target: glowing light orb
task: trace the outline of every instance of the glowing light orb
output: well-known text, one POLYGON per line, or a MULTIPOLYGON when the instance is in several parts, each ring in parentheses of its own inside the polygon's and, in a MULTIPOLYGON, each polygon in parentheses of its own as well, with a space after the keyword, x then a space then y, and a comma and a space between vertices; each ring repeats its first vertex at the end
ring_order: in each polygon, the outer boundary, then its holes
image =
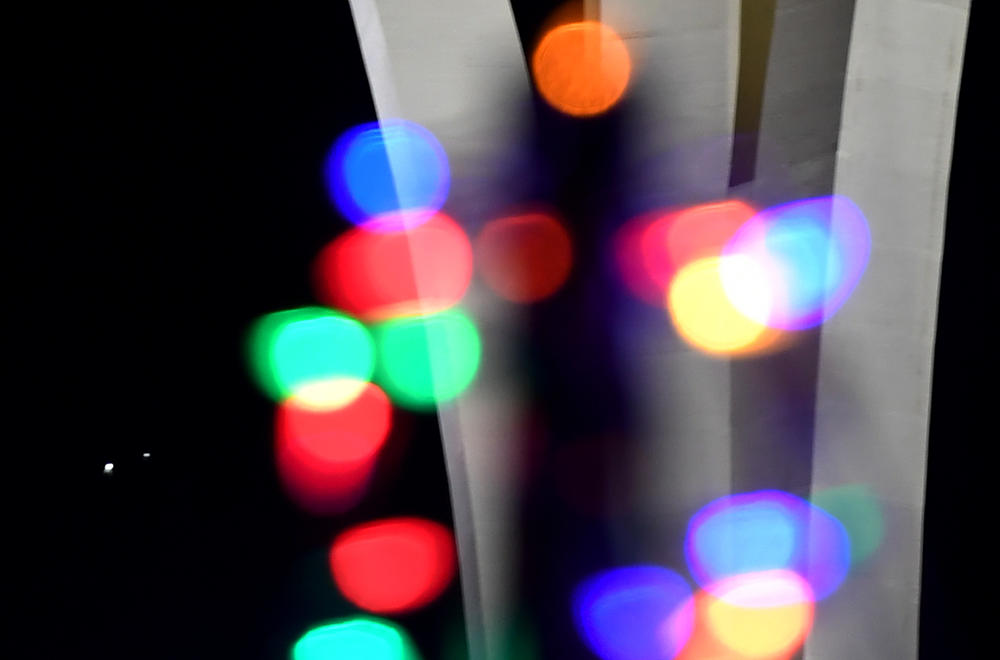
POLYGON ((477 238, 476 247, 477 261, 484 280, 498 295, 513 302, 530 303, 549 297, 561 287, 569 275, 572 263, 572 249, 570 237, 565 228, 551 216, 540 213, 532 213, 493 220, 486 224, 477 238))
POLYGON ((737 232, 724 249, 724 255, 740 255, 756 262, 764 275, 771 302, 770 308, 765 310, 748 303, 737 290, 742 286, 741 273, 722 270, 724 286, 733 303, 742 313, 760 323, 786 330, 799 330, 819 325, 833 315, 849 297, 863 274, 870 254, 871 240, 867 223, 861 211, 847 198, 839 195, 797 201, 768 209, 756 215, 737 232))
POLYGON ((374 219, 373 229, 397 230, 420 224, 443 205, 449 188, 450 175, 446 154, 437 139, 425 128, 406 120, 388 120, 356 126, 339 138, 326 161, 325 178, 330 195, 343 215, 355 224, 364 224, 374 219))
POLYGON ((807 583, 798 575, 792 572, 777 570, 734 576, 715 585, 712 593, 701 591, 694 596, 695 626, 689 641, 676 660, 789 660, 800 648, 811 630, 814 617, 814 599, 807 583))
POLYGON ((609 570, 588 579, 574 593, 573 602, 574 618, 579 634, 596 655, 605 660, 654 660, 674 658, 687 641, 693 625, 693 611, 690 606, 691 590, 685 581, 675 572, 657 566, 637 566, 609 570))
POLYGON ((374 334, 378 349, 379 359, 375 377, 397 405, 413 409, 421 410, 455 398, 472 382, 478 369, 481 351, 480 339, 476 327, 466 315, 457 310, 449 310, 435 315, 392 320, 375 327, 374 334))
POLYGON ((685 544, 685 554, 692 577, 705 589, 710 591, 721 581, 740 574, 774 570, 794 571, 804 578, 817 599, 825 598, 837 589, 846 576, 850 559, 850 541, 844 526, 830 514, 793 495, 777 491, 758 491, 719 498, 697 512, 689 522, 685 544))
POLYGON ((292 651, 292 660, 327 660, 334 658, 376 660, 418 660, 419 656, 410 638, 399 626, 383 620, 366 618, 353 618, 343 621, 319 626, 305 633, 294 645, 292 651))
POLYGON ((708 203, 668 212, 659 211, 634 219, 621 228, 616 237, 616 259, 624 282, 637 297, 658 307, 662 307, 670 282, 680 268, 700 259, 720 256, 722 250, 738 229, 755 214, 754 209, 738 199, 708 203))
POLYGON ((707 622, 715 636, 727 647, 748 658, 769 658, 790 654, 801 646, 811 629, 814 615, 813 596, 808 584, 797 574, 789 571, 769 571, 735 576, 714 585, 706 612, 707 622))
POLYGON ((884 523, 882 509, 878 498, 869 486, 862 484, 849 484, 826 489, 815 493, 811 499, 813 503, 832 514, 844 525, 851 542, 851 563, 855 564, 869 558, 880 546, 884 536, 884 523))
POLYGON ((370 379, 374 368, 374 345, 366 328, 356 320, 325 308, 309 307, 270 314, 257 321, 249 334, 249 355, 252 372, 261 388, 275 400, 280 401, 297 394, 302 399, 321 406, 333 396, 333 404, 345 402, 360 392, 364 383, 370 379))
POLYGON ((377 613, 399 613, 415 610, 436 599, 448 585, 455 573, 456 557, 452 533, 441 524, 418 518, 398 518, 359 525, 343 533, 335 539, 330 552, 330 565, 334 580, 345 597, 360 608, 377 613))
POLYGON ((338 408, 322 409, 302 405, 295 398, 287 400, 278 407, 275 422, 275 444, 277 468, 283 484, 291 497, 306 510, 319 514, 340 512, 354 505, 361 497, 374 467, 375 460, 390 431, 392 419, 391 405, 385 393, 373 384, 367 383, 361 393, 347 404, 338 408))
POLYGON ((758 352, 770 347, 778 338, 766 325, 747 314, 732 302, 734 296, 738 296, 743 308, 749 308, 765 315, 771 304, 763 273, 755 262, 740 255, 728 257, 713 257, 700 259, 683 267, 671 281, 667 297, 667 306, 674 325, 681 337, 689 344, 706 353, 722 355, 739 355, 758 352), (724 286, 722 273, 724 268, 741 275, 730 288, 729 296, 724 286))
POLYGON ((473 264, 472 248, 464 231, 449 217, 441 213, 437 213, 420 225, 407 230, 383 232, 371 232, 361 228, 353 229, 333 241, 320 252, 314 264, 314 273, 318 297, 328 304, 369 321, 420 314, 430 314, 455 305, 464 296, 472 276, 473 264))
POLYGON ((623 40, 613 29, 597 21, 583 21, 559 25, 545 34, 534 51, 531 66, 538 91, 550 106, 564 113, 577 116, 589 116, 599 114, 607 110, 619 100, 627 88, 631 72, 631 58, 623 40))

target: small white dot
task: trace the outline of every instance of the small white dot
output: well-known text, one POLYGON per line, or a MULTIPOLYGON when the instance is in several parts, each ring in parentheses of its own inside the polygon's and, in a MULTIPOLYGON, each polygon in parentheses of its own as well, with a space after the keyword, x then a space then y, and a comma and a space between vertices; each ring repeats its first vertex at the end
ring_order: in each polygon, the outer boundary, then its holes
POLYGON ((105 464, 104 469, 104 474, 108 474, 112 473, 114 468, 114 464, 109 462, 105 464))
POLYGON ((143 458, 150 458, 150 453, 148 452, 144 452, 142 455, 143 458))

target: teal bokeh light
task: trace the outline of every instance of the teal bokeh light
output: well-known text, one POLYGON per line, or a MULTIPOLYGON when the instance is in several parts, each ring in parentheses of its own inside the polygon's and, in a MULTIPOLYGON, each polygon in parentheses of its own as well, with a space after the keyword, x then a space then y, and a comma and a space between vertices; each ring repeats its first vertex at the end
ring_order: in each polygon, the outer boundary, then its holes
POLYGON ((251 329, 249 337, 249 358, 251 370, 258 384, 269 396, 277 401, 285 400, 303 386, 329 381, 368 381, 373 373, 375 355, 373 342, 367 329, 358 320, 322 307, 308 307, 269 314, 258 320, 251 329))
POLYGON ((419 656, 414 645, 403 629, 389 622, 373 618, 354 618, 339 622, 321 625, 305 633, 293 646, 290 660, 419 660, 419 656))
POLYGON ((357 126, 340 137, 327 159, 324 173, 329 193, 341 213, 353 223, 383 229, 396 230, 419 224, 428 218, 444 204, 450 184, 450 172, 444 149, 432 133, 418 124, 406 120, 391 119, 357 126))

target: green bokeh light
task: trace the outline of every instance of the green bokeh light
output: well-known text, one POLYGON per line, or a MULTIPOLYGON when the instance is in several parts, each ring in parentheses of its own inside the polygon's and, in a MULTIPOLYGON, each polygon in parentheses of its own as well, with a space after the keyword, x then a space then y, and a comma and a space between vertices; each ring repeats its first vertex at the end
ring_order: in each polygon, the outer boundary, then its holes
POLYGON ((455 309, 428 316, 403 318, 383 323, 374 329, 379 358, 376 379, 397 405, 413 409, 425 409, 458 396, 472 381, 479 366, 481 347, 477 328, 467 316, 455 309))
POLYGON ((370 618, 355 618, 314 628, 302 636, 294 645, 291 656, 292 660, 419 660, 419 655, 406 633, 399 627, 386 621, 370 618))
POLYGON ((852 565, 867 559, 879 548, 884 536, 884 524, 882 511, 878 499, 869 486, 862 484, 848 484, 823 490, 814 494, 812 498, 813 503, 836 517, 844 526, 850 538, 852 565))
POLYGON ((258 320, 251 329, 249 340, 249 356, 251 369, 259 385, 272 398, 279 401, 289 397, 299 386, 331 379, 354 379, 365 382, 371 378, 374 367, 374 344, 366 328, 359 322, 345 315, 320 307, 308 307, 269 314, 258 320))

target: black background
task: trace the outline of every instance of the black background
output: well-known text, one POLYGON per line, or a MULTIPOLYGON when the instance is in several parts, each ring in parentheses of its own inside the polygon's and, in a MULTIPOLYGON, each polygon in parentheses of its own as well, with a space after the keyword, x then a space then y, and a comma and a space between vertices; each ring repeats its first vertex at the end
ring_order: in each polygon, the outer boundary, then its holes
MULTIPOLYGON (((32 556, 26 564, 11 563, 10 578, 27 583, 24 599, 11 598, 30 623, 12 635, 34 650, 27 657, 59 657, 59 651, 104 658, 283 658, 292 642, 312 624, 352 612, 330 587, 324 550, 335 531, 360 520, 400 513, 424 515, 451 524, 447 487, 434 416, 402 415, 392 439, 381 489, 354 512, 336 520, 316 520, 299 513, 282 495, 272 467, 271 408, 246 377, 241 342, 247 324, 262 313, 313 303, 307 267, 318 247, 347 227, 324 196, 319 167, 330 144, 345 129, 375 117, 347 2, 316 7, 179 7, 168 3, 51 7, 9 21, 12 70, 14 196, 7 243, 24 270, 10 279, 11 389, 7 431, 11 519, 28 523, 14 534, 32 556), (102 474, 106 461, 116 464, 113 476, 102 474)), ((995 280, 987 270, 995 214, 986 199, 984 30, 974 12, 967 47, 950 188, 934 373, 921 609, 921 658, 970 658, 986 569, 991 518, 984 515, 986 451, 995 432, 987 401, 995 391, 986 309, 994 306, 995 280)), ((430 659, 437 656, 461 621, 461 600, 455 585, 437 605, 402 620, 430 659)), ((515 2, 522 33, 540 18, 515 2)))

